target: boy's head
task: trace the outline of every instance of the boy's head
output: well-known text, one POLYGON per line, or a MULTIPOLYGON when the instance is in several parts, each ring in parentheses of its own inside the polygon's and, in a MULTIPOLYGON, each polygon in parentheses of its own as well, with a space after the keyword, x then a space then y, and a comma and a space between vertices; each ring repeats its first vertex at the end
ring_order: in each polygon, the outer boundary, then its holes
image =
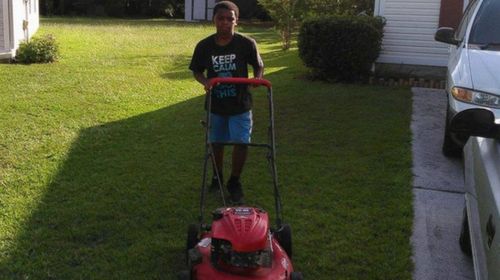
POLYGON ((239 16, 239 9, 237 5, 230 1, 220 1, 215 4, 213 11, 213 17, 215 17, 218 11, 222 9, 225 9, 230 11, 234 11, 234 13, 237 19, 239 16))
POLYGON ((219 1, 215 6, 213 12, 213 19, 217 30, 217 34, 221 35, 225 37, 233 35, 237 24, 239 14, 239 10, 236 4, 232 2, 228 1, 219 1))

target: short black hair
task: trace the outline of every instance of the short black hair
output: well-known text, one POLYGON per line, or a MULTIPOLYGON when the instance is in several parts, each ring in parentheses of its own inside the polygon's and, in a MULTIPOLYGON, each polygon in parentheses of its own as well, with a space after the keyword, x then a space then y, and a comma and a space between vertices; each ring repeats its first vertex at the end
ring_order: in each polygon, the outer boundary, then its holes
POLYGON ((217 2, 213 10, 213 16, 215 16, 218 10, 221 9, 227 9, 235 12, 236 17, 239 18, 239 10, 238 6, 234 3, 230 1, 219 1, 221 2, 217 2))

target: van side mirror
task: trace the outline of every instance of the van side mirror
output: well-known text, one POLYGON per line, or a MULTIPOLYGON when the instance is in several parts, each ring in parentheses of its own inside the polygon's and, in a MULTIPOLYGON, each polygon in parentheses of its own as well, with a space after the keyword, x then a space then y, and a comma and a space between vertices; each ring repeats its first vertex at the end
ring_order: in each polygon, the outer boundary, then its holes
POLYGON ((499 138, 500 134, 500 125, 496 124, 494 115, 491 111, 484 109, 477 108, 473 108, 462 111, 456 114, 452 119, 450 123, 450 131, 454 133, 466 136, 476 136, 490 138, 499 138))
POLYGON ((449 44, 457 45, 460 42, 454 38, 455 29, 448 27, 441 27, 437 29, 434 39, 437 41, 449 44))

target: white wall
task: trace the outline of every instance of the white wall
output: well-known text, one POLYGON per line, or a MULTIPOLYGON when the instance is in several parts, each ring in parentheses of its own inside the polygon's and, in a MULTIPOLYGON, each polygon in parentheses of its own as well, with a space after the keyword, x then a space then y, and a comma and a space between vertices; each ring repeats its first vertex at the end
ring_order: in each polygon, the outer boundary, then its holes
POLYGON ((376 0, 375 7, 375 15, 383 16, 387 21, 384 30, 384 35, 381 52, 377 62, 383 63, 404 64, 439 66, 446 66, 449 52, 449 47, 447 44, 436 42, 434 36, 439 22, 440 0, 376 0))
POLYGON ((17 49, 19 43, 26 39, 30 37, 38 30, 39 26, 39 0, 29 0, 25 2, 25 0, 12 0, 13 30, 13 35, 14 48, 17 49), (23 21, 27 18, 28 22, 28 26, 26 30, 23 30, 23 21))

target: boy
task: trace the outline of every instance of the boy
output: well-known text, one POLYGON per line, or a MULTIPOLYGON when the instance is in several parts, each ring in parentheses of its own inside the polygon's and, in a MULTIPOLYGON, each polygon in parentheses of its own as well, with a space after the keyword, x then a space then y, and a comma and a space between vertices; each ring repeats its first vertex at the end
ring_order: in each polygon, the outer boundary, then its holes
MULTIPOLYGON (((217 77, 243 77, 248 78, 248 64, 252 65, 254 78, 263 78, 263 63, 254 40, 235 32, 239 14, 239 9, 235 4, 229 1, 221 1, 216 4, 213 11, 213 19, 216 29, 216 33, 204 39, 197 44, 189 68, 193 73, 195 79, 202 84, 207 92, 209 79, 217 77)), ((212 89, 210 136, 209 142, 213 143, 214 156, 216 164, 212 181, 212 187, 218 186, 217 171, 222 181, 224 146, 216 143, 231 142, 245 144, 250 143, 250 139, 252 127, 252 99, 247 85, 239 85, 223 84, 212 89)), ((243 197, 242 185, 239 180, 247 157, 248 146, 235 144, 233 148, 231 176, 227 183, 227 187, 232 203, 241 205, 243 197)))

